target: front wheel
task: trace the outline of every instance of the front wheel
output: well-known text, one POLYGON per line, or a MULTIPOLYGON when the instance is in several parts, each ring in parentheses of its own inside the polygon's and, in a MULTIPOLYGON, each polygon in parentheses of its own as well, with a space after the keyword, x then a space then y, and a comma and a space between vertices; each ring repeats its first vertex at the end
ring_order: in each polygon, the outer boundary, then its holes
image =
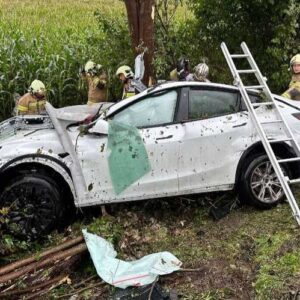
POLYGON ((45 175, 39 174, 28 174, 19 174, 14 178, 6 183, 2 190, 0 192, 0 208, 5 208, 1 211, 6 211, 5 222, 4 224, 6 229, 13 235, 26 239, 32 240, 38 238, 54 229, 62 220, 65 210, 58 184, 51 178, 45 175))
MULTIPOLYGON (((244 169, 242 171, 238 186, 238 191, 239 197, 242 202, 246 202, 260 208, 270 208, 275 206, 283 200, 285 196, 283 190, 281 186, 278 178, 271 164, 267 155, 260 154, 255 157, 250 158, 244 165, 244 169)), ((284 175, 290 176, 290 172, 286 165, 281 165, 284 175)))

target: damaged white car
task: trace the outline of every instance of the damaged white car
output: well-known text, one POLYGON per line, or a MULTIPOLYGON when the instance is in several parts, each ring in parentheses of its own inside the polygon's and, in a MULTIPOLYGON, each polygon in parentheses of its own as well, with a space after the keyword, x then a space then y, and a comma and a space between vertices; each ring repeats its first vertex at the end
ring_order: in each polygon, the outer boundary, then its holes
MULTIPOLYGON (((22 235, 36 237, 48 232, 65 219, 71 205, 79 207, 111 203, 236 189, 241 200, 263 208, 272 207, 282 200, 284 196, 278 180, 270 164, 238 90, 236 87, 221 84, 189 82, 162 83, 139 94, 110 106, 100 108, 98 113, 88 125, 80 122, 92 113, 86 106, 55 109, 47 102, 47 116, 18 116, 0 123, 0 207, 15 226, 14 230, 22 235)), ((255 108, 259 116, 264 122, 268 138, 276 140, 272 145, 277 157, 288 158, 295 156, 288 142, 280 141, 282 130, 271 107, 266 105, 255 108)), ((300 105, 296 102, 274 95, 279 107, 298 141, 300 141, 300 105)), ((297 162, 283 164, 284 172, 292 178, 299 175, 299 166, 297 162)), ((263 102, 258 92, 252 91, 248 93, 253 102, 263 102)))

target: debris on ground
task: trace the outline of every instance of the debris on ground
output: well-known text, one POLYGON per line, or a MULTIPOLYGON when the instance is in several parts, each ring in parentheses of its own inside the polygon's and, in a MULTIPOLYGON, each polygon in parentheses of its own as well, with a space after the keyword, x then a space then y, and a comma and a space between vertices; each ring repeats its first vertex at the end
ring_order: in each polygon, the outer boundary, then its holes
POLYGON ((162 289, 155 281, 154 284, 136 288, 128 288, 124 290, 117 290, 110 299, 111 300, 171 300, 170 296, 165 292, 162 289))
POLYGON ((236 197, 231 199, 228 199, 226 196, 228 195, 224 195, 220 197, 215 199, 214 201, 209 200, 208 202, 210 203, 209 215, 213 217, 213 219, 217 221, 225 217, 226 216, 234 209, 238 206, 238 200, 236 197))
POLYGON ((7 265, 0 268, 0 298, 6 298, 17 299, 22 296, 22 299, 35 299, 47 293, 54 288, 65 283, 69 284, 70 282, 69 273, 77 267, 81 261, 83 255, 87 249, 82 236, 66 241, 57 246, 51 248, 43 252, 7 265), (23 286, 18 285, 21 282, 23 286))
POLYGON ((120 288, 125 288, 129 286, 141 286, 153 283, 158 277, 158 275, 162 275, 169 274, 180 269, 182 262, 177 259, 174 255, 169 252, 164 252, 154 253, 143 257, 135 261, 127 262, 116 258, 117 254, 113 247, 113 245, 104 239, 94 234, 88 233, 87 230, 82 230, 86 243, 98 275, 106 282, 120 288))

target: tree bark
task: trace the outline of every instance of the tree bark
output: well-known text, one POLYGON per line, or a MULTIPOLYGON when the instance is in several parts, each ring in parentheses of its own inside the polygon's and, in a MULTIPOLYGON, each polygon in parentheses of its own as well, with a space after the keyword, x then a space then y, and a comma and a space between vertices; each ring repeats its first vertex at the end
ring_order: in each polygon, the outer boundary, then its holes
POLYGON ((154 47, 154 10, 155 0, 125 0, 125 4, 127 12, 129 28, 131 36, 133 50, 136 56, 138 53, 137 47, 143 42, 143 46, 148 48, 148 50, 144 56, 145 66, 145 72, 143 81, 147 86, 150 76, 153 77, 154 71, 153 67, 154 47))

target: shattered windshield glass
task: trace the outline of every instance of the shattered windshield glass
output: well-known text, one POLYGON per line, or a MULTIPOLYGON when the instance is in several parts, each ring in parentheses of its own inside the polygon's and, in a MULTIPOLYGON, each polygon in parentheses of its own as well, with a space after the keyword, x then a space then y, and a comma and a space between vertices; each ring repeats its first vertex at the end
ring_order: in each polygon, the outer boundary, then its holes
POLYGON ((16 116, 16 117, 11 118, 0 123, 0 141, 4 140, 15 135, 19 130, 36 130, 53 128, 53 126, 51 120, 48 116, 32 116, 20 117, 16 116))

